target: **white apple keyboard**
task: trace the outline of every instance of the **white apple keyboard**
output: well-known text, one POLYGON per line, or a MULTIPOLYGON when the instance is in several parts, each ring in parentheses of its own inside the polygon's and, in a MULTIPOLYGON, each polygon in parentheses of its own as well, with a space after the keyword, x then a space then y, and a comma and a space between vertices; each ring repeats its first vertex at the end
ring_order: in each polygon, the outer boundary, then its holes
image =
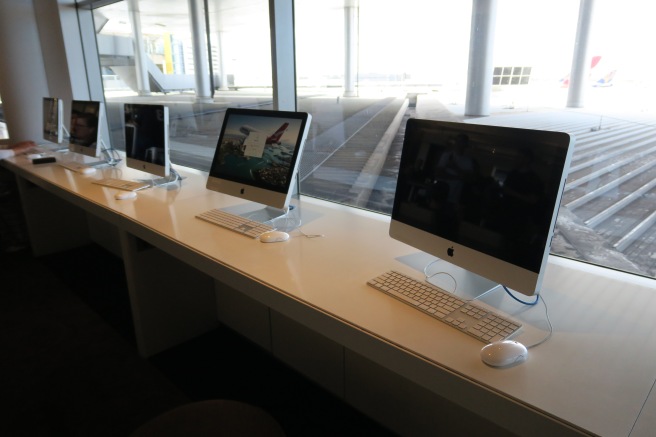
POLYGON ((151 187, 151 184, 147 182, 126 180, 111 178, 104 178, 92 181, 93 184, 101 185, 106 187, 118 189, 128 191, 135 191, 151 187))
POLYGON ((83 174, 90 174, 95 172, 97 170, 93 167, 91 167, 81 163, 73 162, 58 161, 58 165, 69 170, 83 174))
POLYGON ((217 209, 213 209, 197 215, 196 216, 197 218, 252 238, 256 238, 266 232, 274 230, 272 226, 255 221, 217 209))
POLYGON ((506 339, 520 329, 523 324, 508 317, 489 310, 481 305, 464 300, 429 283, 420 281, 395 271, 389 271, 367 282, 368 285, 393 297, 485 343, 489 343, 506 339))

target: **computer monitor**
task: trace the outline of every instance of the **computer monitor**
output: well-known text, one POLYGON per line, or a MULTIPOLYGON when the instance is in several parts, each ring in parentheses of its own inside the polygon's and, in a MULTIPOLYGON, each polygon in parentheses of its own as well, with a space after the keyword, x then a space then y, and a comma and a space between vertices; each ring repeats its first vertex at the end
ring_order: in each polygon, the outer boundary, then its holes
POLYGON ((453 265, 529 296, 539 292, 572 152, 573 139, 566 133, 418 119, 408 119, 406 127, 389 233, 394 238, 441 259, 446 269, 453 265))
POLYGON ((303 112, 246 109, 242 108, 227 108, 207 182, 208 189, 255 202, 279 210, 273 214, 282 214, 288 206, 293 192, 298 166, 311 121, 311 115, 303 112))
POLYGON ((101 121, 104 116, 104 107, 102 103, 98 101, 91 101, 73 100, 71 108, 69 150, 73 152, 92 157, 96 157, 100 156, 101 146, 101 121))
POLYGON ((63 102, 60 98, 47 97, 43 97, 43 139, 50 142, 60 144, 63 140, 63 102))
POLYGON ((169 119, 168 106, 153 104, 124 104, 125 126, 125 137, 126 165, 131 168, 137 169, 155 175, 163 177, 169 176, 170 167, 169 154, 169 137, 168 133, 169 119))

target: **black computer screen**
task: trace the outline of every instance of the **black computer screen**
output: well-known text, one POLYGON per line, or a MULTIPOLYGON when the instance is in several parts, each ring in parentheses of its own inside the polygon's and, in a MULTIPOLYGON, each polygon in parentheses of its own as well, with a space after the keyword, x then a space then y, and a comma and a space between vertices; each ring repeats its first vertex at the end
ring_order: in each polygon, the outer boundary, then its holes
POLYGON ((539 271, 550 242, 552 226, 556 216, 568 154, 569 135, 562 133, 469 124, 410 119, 406 129, 392 218, 405 224, 534 272, 539 271))

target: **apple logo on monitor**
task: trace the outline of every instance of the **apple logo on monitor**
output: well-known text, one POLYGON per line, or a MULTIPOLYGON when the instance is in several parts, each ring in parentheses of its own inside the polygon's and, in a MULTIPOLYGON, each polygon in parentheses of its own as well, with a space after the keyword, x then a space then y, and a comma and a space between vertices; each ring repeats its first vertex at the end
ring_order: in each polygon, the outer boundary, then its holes
POLYGON ((447 249, 447 254, 449 257, 453 257, 454 255, 454 249, 455 248, 451 247, 447 249))

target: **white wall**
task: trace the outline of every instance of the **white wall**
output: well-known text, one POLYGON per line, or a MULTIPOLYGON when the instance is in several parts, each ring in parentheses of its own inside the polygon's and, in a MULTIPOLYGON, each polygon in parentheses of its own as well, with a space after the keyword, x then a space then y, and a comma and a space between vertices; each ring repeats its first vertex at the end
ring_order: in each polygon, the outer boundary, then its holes
POLYGON ((37 25, 34 11, 33 0, 1 0, 0 5, 0 51, 2 58, 0 62, 0 94, 2 98, 4 115, 7 123, 8 132, 12 142, 30 139, 41 139, 42 98, 48 95, 48 88, 37 25))
MULTIPOLYGON (((65 54, 65 49, 64 38, 57 0, 34 0, 35 14, 37 25, 39 32, 44 64, 46 69, 46 73, 49 92, 49 96, 61 98, 66 102, 71 100, 73 93, 71 85, 71 76, 69 70, 69 64, 65 54)), ((68 9, 73 16, 75 11, 74 5, 61 6, 68 9)), ((85 84, 87 79, 80 78, 85 84)), ((77 30, 77 24, 75 21, 74 25, 77 30)))
MULTIPOLYGON (((64 99, 64 122, 67 127, 70 119, 70 101, 74 99, 104 101, 101 76, 91 10, 76 10, 75 0, 0 0, 0 94, 11 142, 29 139, 39 141, 42 137, 42 98, 46 96, 58 97, 64 99)), ((103 126, 103 137, 108 139, 106 121, 103 126)))

